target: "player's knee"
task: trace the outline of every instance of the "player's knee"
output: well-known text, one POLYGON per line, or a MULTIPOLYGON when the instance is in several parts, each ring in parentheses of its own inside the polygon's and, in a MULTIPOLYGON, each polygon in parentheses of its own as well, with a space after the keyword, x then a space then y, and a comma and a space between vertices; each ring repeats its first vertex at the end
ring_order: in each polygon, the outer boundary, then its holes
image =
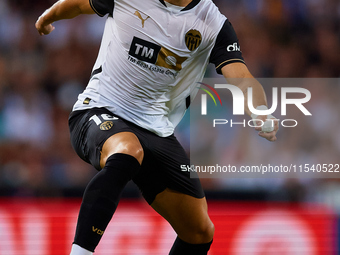
POLYGON ((213 238, 215 230, 214 224, 212 223, 210 219, 205 223, 201 225, 198 229, 197 231, 199 242, 200 243, 206 243, 210 242, 213 238))
POLYGON ((106 161, 110 156, 114 154, 119 153, 130 155, 137 159, 137 161, 141 164, 143 160, 144 156, 144 151, 137 137, 133 134, 127 132, 125 133, 121 133, 113 136, 108 139, 104 144, 101 152, 101 167, 104 167, 106 161))
POLYGON ((186 241, 190 243, 199 244, 207 243, 211 241, 213 238, 215 229, 214 225, 209 218, 207 221, 201 222, 198 224, 193 228, 192 228, 190 232, 191 232, 187 238, 187 240, 184 239, 184 241, 186 241))
POLYGON ((117 143, 114 151, 113 149, 110 154, 109 152, 109 155, 112 155, 118 153, 126 154, 132 156, 137 159, 137 161, 141 164, 143 160, 144 156, 144 152, 142 147, 139 142, 126 142, 122 141, 118 143, 117 143))
POLYGON ((139 143, 133 143, 125 145, 125 149, 120 152, 121 153, 127 154, 132 156, 137 159, 140 164, 142 163, 144 156, 144 151, 142 147, 139 143))

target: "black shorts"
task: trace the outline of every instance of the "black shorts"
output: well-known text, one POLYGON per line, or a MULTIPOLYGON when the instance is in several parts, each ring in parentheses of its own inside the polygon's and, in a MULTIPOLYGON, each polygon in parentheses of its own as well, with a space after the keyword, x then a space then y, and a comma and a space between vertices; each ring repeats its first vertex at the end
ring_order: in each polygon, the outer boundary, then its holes
MULTIPOLYGON (((100 156, 102 147, 105 141, 111 136, 120 132, 132 132, 137 136, 144 150, 144 156, 140 171, 133 179, 134 183, 138 186, 147 202, 151 205, 157 194, 168 188, 197 198, 204 198, 204 193, 198 178, 190 178, 190 173, 181 171, 181 165, 190 165, 190 161, 183 148, 174 135, 166 137, 161 137, 132 123, 118 117, 113 114, 105 108, 94 108, 87 110, 75 111, 70 114, 69 123, 72 145, 77 154, 85 161, 93 165, 97 170, 101 170, 100 163, 100 156)), ((191 176, 196 173, 191 173, 191 176)))

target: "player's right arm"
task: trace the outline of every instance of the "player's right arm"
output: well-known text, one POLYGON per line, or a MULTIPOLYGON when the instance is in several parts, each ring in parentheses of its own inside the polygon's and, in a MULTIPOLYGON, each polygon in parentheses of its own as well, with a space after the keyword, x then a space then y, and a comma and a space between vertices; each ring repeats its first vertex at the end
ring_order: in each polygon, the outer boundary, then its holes
POLYGON ((59 20, 66 19, 71 19, 81 14, 94 14, 95 12, 91 6, 89 0, 60 0, 57 2, 43 13, 38 19, 35 25, 40 35, 46 35, 50 33, 55 29, 52 23, 59 20))

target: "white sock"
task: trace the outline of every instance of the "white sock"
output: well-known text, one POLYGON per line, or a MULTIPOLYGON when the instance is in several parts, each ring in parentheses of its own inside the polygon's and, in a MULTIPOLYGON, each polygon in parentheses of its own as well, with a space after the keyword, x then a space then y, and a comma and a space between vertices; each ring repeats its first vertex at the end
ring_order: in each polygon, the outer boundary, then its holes
POLYGON ((70 255, 91 255, 94 253, 83 248, 76 244, 73 244, 72 247, 70 255))

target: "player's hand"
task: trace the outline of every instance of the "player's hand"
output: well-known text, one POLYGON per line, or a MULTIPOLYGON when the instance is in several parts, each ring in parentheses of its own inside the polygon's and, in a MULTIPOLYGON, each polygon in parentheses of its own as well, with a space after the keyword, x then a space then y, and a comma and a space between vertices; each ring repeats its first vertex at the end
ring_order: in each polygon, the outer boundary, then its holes
POLYGON ((46 23, 44 18, 44 14, 43 13, 38 19, 35 24, 35 26, 38 31, 40 35, 46 35, 52 32, 55 28, 51 23, 46 23))
POLYGON ((274 126, 274 130, 271 132, 263 132, 262 129, 261 125, 268 119, 268 116, 258 116, 255 118, 263 121, 263 123, 260 122, 262 121, 255 121, 257 126, 254 130, 259 131, 258 135, 272 142, 276 141, 277 139, 276 135, 279 129, 279 121, 275 118, 269 118, 274 121, 270 121, 272 126, 273 124, 274 126))

